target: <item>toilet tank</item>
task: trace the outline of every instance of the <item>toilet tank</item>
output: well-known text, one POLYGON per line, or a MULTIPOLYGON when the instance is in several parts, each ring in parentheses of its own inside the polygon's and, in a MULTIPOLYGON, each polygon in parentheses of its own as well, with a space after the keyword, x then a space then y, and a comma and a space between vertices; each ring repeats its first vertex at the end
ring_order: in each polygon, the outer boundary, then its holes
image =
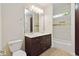
POLYGON ((11 51, 11 52, 15 52, 21 49, 23 40, 13 40, 15 41, 10 41, 9 43, 9 47, 11 51))

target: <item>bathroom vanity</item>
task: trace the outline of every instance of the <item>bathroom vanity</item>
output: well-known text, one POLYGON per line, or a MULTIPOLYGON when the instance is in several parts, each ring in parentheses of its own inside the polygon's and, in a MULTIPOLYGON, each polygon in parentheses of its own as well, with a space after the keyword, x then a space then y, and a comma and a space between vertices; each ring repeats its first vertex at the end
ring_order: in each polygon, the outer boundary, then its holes
POLYGON ((50 48, 51 44, 51 34, 49 33, 28 33, 30 34, 25 34, 25 50, 28 56, 35 56, 39 55, 49 48, 50 48))

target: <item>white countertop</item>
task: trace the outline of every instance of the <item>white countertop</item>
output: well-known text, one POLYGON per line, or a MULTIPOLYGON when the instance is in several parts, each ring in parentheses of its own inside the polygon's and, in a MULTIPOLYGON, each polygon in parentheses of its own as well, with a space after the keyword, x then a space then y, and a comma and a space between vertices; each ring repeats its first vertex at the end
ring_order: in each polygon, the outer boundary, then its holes
POLYGON ((26 36, 30 38, 41 36, 50 34, 51 33, 40 32, 36 32, 34 33, 25 33, 25 37, 26 36))

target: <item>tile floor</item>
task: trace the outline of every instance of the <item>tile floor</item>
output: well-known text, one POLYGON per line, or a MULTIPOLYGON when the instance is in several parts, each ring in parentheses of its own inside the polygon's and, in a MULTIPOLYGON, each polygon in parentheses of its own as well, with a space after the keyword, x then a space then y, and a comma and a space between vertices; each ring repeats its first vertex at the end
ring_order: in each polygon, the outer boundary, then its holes
POLYGON ((53 48, 51 48, 49 49, 40 55, 41 56, 73 56, 71 54, 61 49, 53 48))
MULTIPOLYGON (((49 49, 45 51, 45 52, 40 55, 41 56, 73 56, 71 54, 61 49, 53 48, 49 48, 49 49)), ((1 52, 0 55, 1 56, 2 56, 1 52)))

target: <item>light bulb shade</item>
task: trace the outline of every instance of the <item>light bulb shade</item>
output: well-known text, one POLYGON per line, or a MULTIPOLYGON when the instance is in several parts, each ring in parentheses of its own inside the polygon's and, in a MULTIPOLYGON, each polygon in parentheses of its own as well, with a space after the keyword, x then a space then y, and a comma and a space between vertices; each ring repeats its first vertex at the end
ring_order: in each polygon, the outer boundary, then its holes
POLYGON ((25 9, 25 14, 31 14, 31 12, 27 9, 25 9))
POLYGON ((40 14, 43 14, 43 9, 37 7, 33 5, 30 7, 30 10, 40 14))
POLYGON ((59 14, 52 17, 55 18, 56 18, 64 16, 64 13, 63 13, 61 14, 59 14))
POLYGON ((69 12, 65 12, 65 15, 69 15, 70 13, 69 12))
POLYGON ((53 16, 53 18, 56 18, 68 15, 71 14, 67 11, 64 13, 58 14, 53 16))

